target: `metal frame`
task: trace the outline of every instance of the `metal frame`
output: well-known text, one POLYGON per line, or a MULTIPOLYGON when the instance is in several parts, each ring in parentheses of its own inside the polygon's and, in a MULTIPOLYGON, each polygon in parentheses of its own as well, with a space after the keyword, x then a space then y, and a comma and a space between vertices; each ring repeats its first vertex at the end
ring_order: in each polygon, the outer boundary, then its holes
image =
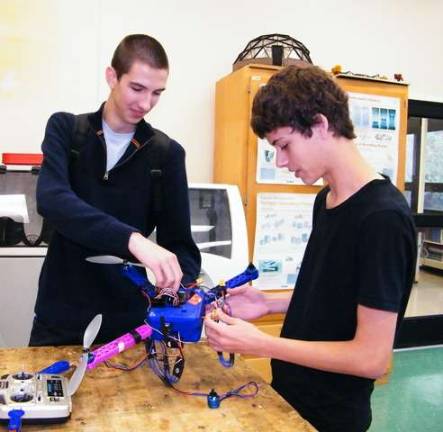
MULTIPOLYGON (((276 55, 281 54, 283 59, 293 58, 301 60, 311 64, 313 63, 310 57, 310 52, 304 44, 288 35, 276 34, 269 34, 260 36, 250 41, 241 53, 237 57, 233 64, 235 64, 247 59, 270 58, 275 59, 276 55), (281 48, 276 51, 275 47, 281 48)), ((282 62, 272 63, 281 66, 282 62)))

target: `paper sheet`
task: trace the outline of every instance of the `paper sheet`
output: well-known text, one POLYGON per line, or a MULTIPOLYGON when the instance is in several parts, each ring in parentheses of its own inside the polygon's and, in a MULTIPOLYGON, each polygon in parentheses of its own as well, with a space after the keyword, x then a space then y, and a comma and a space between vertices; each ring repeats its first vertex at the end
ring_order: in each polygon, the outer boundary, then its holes
POLYGON ((15 221, 25 223, 29 223, 29 218, 26 201, 26 198, 24 194, 12 194, 10 195, 0 195, 0 217, 9 217, 15 221))
POLYGON ((305 249, 312 229, 312 217, 313 205, 315 198, 315 194, 277 193, 258 193, 257 198, 257 218, 254 251, 254 262, 260 273, 260 278, 253 284, 260 289, 278 289, 293 288, 297 279, 305 249))
POLYGON ((355 141, 360 151, 365 158, 378 172, 389 176, 393 184, 397 184, 399 140, 400 104, 400 98, 387 97, 370 94, 353 93, 349 92, 349 104, 350 114, 357 137, 355 141))

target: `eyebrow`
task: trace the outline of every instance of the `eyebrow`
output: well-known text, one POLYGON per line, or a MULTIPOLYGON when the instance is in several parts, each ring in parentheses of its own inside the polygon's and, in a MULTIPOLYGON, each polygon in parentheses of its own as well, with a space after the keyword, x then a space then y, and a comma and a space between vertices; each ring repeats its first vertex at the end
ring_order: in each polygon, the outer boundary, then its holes
MULTIPOLYGON (((144 89, 148 89, 147 87, 140 83, 135 81, 130 81, 130 85, 131 85, 143 88, 144 89)), ((165 91, 166 88, 164 87, 162 88, 161 88, 153 90, 155 92, 161 92, 165 91)))

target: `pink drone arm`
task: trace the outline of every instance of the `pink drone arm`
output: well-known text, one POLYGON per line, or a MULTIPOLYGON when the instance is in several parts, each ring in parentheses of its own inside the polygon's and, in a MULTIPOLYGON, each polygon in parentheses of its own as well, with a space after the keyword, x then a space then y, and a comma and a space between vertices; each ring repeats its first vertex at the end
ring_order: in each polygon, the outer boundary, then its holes
POLYGON ((90 360, 87 366, 88 369, 93 369, 99 364, 111 358, 128 349, 151 336, 152 332, 152 328, 148 324, 143 324, 132 331, 127 333, 112 341, 98 348, 90 353, 90 360))

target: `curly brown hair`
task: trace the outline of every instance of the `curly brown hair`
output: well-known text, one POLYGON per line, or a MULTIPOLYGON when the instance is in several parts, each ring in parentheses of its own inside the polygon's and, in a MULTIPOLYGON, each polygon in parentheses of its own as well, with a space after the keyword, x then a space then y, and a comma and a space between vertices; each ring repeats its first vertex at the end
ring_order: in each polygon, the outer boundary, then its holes
POLYGON ((318 122, 319 114, 323 114, 328 120, 330 129, 335 136, 355 139, 354 129, 349 115, 348 96, 328 73, 316 66, 300 67, 292 65, 286 67, 271 77, 268 83, 258 91, 253 101, 251 125, 254 132, 261 138, 277 128, 288 126, 308 137, 312 136, 312 127, 318 122))
POLYGON ((125 37, 119 44, 115 50, 112 58, 111 65, 116 72, 118 80, 124 74, 128 72, 135 61, 139 61, 147 64, 153 68, 158 69, 169 69, 169 64, 167 55, 162 45, 157 40, 150 36, 143 34, 133 34, 125 37))

